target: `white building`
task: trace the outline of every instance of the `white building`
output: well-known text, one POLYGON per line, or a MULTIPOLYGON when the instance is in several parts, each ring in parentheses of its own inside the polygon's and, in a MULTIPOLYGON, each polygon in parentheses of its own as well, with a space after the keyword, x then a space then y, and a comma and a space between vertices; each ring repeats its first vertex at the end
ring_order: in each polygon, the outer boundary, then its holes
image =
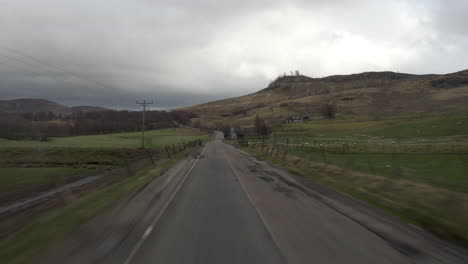
POLYGON ((237 134, 234 129, 234 128, 231 127, 229 132, 228 137, 231 139, 237 139, 237 134))

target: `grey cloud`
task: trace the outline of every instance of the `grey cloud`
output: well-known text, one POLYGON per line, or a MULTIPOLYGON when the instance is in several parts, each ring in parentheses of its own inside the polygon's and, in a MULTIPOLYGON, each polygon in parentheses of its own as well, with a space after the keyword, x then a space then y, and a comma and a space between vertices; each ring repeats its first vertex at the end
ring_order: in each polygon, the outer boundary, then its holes
POLYGON ((462 23, 468 10, 467 4, 462 1, 401 1, 358 1, 252 0, 224 1, 208 0, 198 1, 184 0, 138 1, 6 0, 0 4, 0 98, 37 97, 54 99, 67 104, 90 104, 115 107, 132 107, 133 101, 146 96, 160 98, 160 106, 171 107, 195 104, 214 99, 245 94, 261 89, 277 74, 299 68, 303 73, 315 76, 370 70, 395 70, 419 73, 456 71, 467 67, 468 55, 463 55, 468 45, 466 26, 462 23), (345 58, 348 53, 357 53, 356 57, 345 58), (343 65, 342 60, 354 62, 343 65), (368 45, 363 49, 358 45, 368 45))

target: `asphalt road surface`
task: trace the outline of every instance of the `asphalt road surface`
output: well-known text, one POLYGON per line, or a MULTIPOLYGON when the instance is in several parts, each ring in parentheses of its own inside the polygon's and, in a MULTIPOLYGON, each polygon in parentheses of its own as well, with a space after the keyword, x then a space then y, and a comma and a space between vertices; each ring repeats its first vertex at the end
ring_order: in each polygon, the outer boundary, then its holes
POLYGON ((251 204, 238 179, 230 167, 220 150, 223 147, 221 141, 217 140, 208 145, 198 162, 159 221, 155 224, 155 229, 144 242, 130 262, 135 263, 181 263, 220 264, 218 263, 286 263, 263 223, 256 210, 251 204))
POLYGON ((468 255, 465 250, 436 238, 424 230, 403 222, 373 207, 300 176, 262 162, 242 151, 222 142, 222 134, 218 133, 214 141, 207 143, 204 149, 192 153, 131 197, 109 212, 98 217, 76 230, 73 235, 60 243, 42 263, 108 263, 141 264, 152 263, 172 264, 269 263, 315 263, 319 264, 352 263, 468 263, 468 255))

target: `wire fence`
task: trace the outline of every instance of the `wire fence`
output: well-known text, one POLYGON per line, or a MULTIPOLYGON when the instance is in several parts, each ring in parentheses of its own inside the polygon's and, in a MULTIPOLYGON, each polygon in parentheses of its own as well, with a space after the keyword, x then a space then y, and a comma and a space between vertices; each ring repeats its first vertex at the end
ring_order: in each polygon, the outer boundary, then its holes
POLYGON ((191 148, 197 147, 202 145, 203 141, 201 139, 197 139, 195 140, 187 141, 183 141, 176 144, 165 145, 165 147, 164 147, 168 158, 174 157, 177 154, 191 148))
POLYGON ((341 168, 343 174, 347 174, 351 171, 361 172, 376 175, 413 180, 468 193, 468 145, 452 142, 432 144, 426 143, 401 142, 397 140, 387 140, 367 142, 361 142, 341 140, 329 140, 294 137, 278 137, 274 134, 267 137, 244 139, 239 139, 236 144, 242 148, 249 148, 266 156, 286 161, 289 155, 292 159, 300 158, 305 161, 318 163, 324 166, 333 166, 341 168))

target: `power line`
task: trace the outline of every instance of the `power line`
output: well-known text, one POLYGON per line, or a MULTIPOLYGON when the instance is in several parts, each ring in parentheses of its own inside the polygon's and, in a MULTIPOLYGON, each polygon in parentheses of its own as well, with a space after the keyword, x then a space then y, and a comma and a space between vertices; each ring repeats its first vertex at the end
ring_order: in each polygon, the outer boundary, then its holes
POLYGON ((1 61, 0 60, 0 65, 5 63, 11 60, 11 59, 8 58, 8 59, 1 61))
POLYGON ((21 60, 16 57, 7 56, 3 54, 3 56, 26 64, 33 67, 38 67, 50 72, 56 73, 59 72, 76 78, 80 80, 85 81, 89 83, 93 83, 98 85, 99 86, 106 87, 107 85, 98 81, 94 80, 87 79, 74 73, 67 70, 63 69, 65 67, 59 67, 43 61, 31 55, 25 53, 16 49, 9 48, 4 46, 3 48, 8 52, 16 54, 28 59, 34 62, 39 65, 33 65, 29 62, 24 60, 21 60), (51 69, 55 69, 56 70, 51 70, 51 69))
POLYGON ((25 60, 3 54, 0 54, 0 56, 3 56, 4 58, 8 58, 8 59, 17 61, 27 65, 33 68, 43 68, 41 69, 54 73, 58 73, 55 71, 53 71, 50 69, 42 67, 40 67, 37 65, 25 60))

